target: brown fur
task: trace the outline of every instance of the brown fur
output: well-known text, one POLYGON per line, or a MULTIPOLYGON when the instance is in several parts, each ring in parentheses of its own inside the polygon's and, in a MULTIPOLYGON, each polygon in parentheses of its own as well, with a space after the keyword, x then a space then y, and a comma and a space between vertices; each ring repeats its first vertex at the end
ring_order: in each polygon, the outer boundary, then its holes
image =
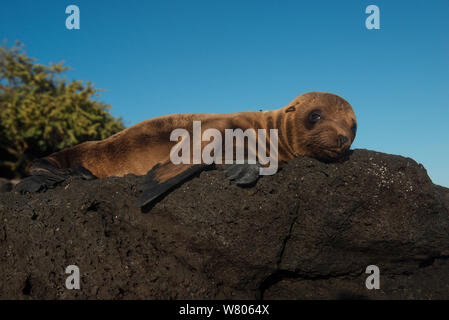
MULTIPOLYGON (((86 168, 99 178, 111 176, 122 176, 129 173, 144 175, 158 163, 162 164, 157 177, 159 181, 164 181, 190 167, 192 165, 175 165, 170 162, 170 150, 178 142, 170 141, 170 133, 177 128, 183 128, 189 131, 192 137, 193 120, 198 120, 202 121, 202 131, 209 128, 218 129, 222 134, 224 141, 224 130, 239 128, 245 130, 249 128, 258 129, 267 129, 267 140, 269 136, 269 129, 278 129, 279 141, 279 155, 278 160, 280 164, 291 159, 296 156, 305 155, 323 159, 338 158, 349 148, 355 136, 356 117, 349 103, 340 97, 329 93, 311 92, 299 96, 283 108, 270 111, 256 112, 250 111, 226 114, 180 114, 163 116, 144 121, 122 131, 102 141, 86 142, 73 147, 65 149, 42 159, 47 161, 59 169, 81 166, 86 168), (308 119, 310 112, 318 109, 322 111, 322 119, 313 125, 308 119), (346 136, 349 140, 342 145, 339 140, 338 135, 346 136)), ((41 170, 40 161, 31 166, 30 171, 41 170)))

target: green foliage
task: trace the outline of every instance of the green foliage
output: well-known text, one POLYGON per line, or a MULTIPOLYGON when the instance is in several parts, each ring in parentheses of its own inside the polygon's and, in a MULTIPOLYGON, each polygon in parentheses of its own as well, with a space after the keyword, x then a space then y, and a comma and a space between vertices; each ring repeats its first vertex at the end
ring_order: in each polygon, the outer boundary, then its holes
POLYGON ((95 89, 91 82, 75 81, 69 82, 60 75, 69 68, 63 66, 63 62, 47 66, 36 63, 34 59, 27 57, 21 44, 17 43, 14 47, 0 46, 0 175, 10 177, 23 175, 27 164, 32 160, 84 141, 103 139, 125 128, 121 119, 113 117, 108 111, 110 106, 97 101, 99 90, 95 89))

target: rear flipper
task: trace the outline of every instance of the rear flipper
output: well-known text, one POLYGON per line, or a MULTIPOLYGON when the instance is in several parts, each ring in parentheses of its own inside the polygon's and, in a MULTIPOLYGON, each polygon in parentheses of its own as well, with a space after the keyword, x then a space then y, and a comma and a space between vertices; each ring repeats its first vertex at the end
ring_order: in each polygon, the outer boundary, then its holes
POLYGON ((40 160, 32 165, 30 173, 32 175, 22 180, 17 185, 15 189, 21 193, 32 192, 38 192, 53 188, 70 177, 77 177, 86 180, 92 180, 96 178, 89 170, 81 166, 73 167, 75 168, 61 169, 57 168, 45 160, 40 160))
POLYGON ((144 207, 168 191, 192 177, 207 169, 212 168, 214 165, 200 164, 180 164, 176 165, 170 162, 167 162, 162 164, 158 164, 151 169, 146 175, 139 189, 143 190, 136 204, 137 207, 144 207))

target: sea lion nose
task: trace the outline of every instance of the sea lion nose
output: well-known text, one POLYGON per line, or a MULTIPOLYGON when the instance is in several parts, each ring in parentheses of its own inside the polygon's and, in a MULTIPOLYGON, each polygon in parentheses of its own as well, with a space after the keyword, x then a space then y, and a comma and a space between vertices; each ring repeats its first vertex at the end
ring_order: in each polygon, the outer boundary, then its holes
POLYGON ((338 138, 340 146, 342 146, 349 140, 346 136, 342 135, 338 135, 338 138))

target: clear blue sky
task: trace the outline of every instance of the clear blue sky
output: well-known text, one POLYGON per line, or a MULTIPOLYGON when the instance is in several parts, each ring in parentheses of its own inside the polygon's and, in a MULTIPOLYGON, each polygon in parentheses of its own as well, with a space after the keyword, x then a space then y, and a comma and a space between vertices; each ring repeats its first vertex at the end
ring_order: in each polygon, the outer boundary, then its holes
POLYGON ((411 157, 424 165, 435 183, 449 187, 449 0, 416 1, 394 0, 289 1, 239 0, 126 1, 64 0, 44 1, 2 0, 0 10, 0 40, 7 39, 10 46, 16 39, 24 43, 28 54, 44 64, 63 60, 74 69, 67 74, 69 79, 90 80, 99 88, 107 90, 100 100, 112 105, 114 115, 123 117, 127 126, 148 118, 170 113, 195 112, 231 112, 282 107, 299 94, 313 90, 337 93, 347 99, 354 107, 360 127, 353 148, 364 148, 411 157), (71 4, 79 5, 81 15, 81 30, 65 29, 65 7, 71 4), (366 30, 365 25, 365 9, 370 3, 380 7, 380 30, 366 30))

